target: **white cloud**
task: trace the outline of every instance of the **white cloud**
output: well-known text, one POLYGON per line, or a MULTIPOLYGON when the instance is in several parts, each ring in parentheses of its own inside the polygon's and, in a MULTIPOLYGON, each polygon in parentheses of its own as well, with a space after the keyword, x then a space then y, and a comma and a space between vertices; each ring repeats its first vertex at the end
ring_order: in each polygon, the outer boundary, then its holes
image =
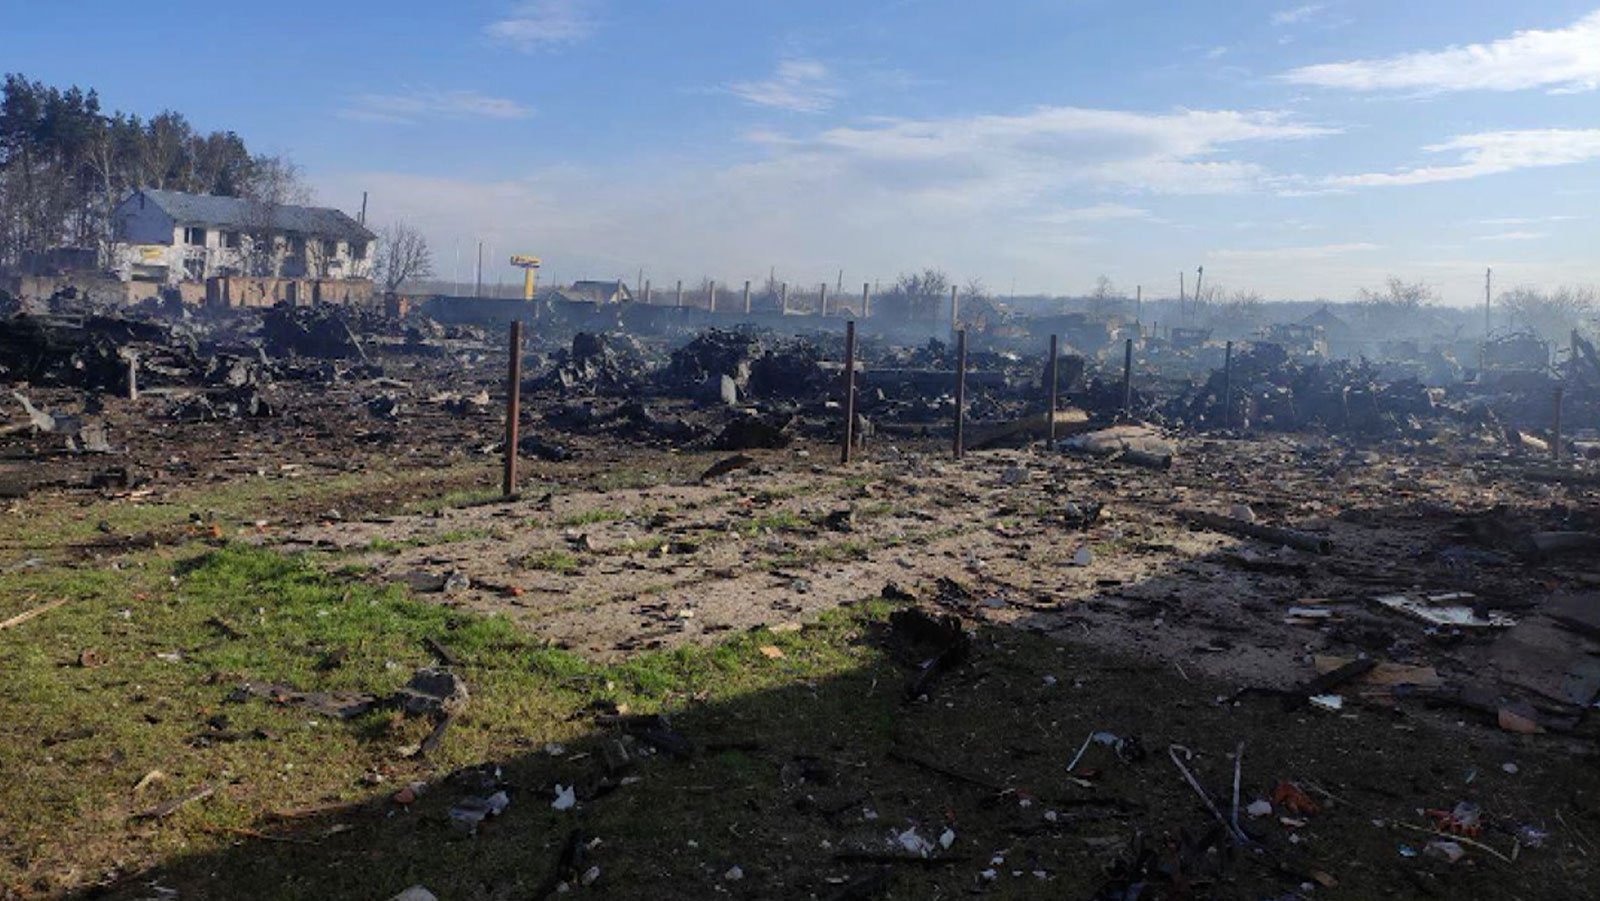
POLYGON ((1153 218, 1150 210, 1119 204, 1103 203, 1090 206, 1052 210, 1035 217, 1034 221, 1049 223, 1085 222, 1137 219, 1148 220, 1153 218))
POLYGON ((1389 173, 1371 173, 1328 177, 1318 182, 1325 188, 1342 188, 1409 185, 1462 180, 1532 168, 1539 168, 1580 163, 1600 158, 1600 129, 1546 129, 1479 133, 1455 137, 1445 142, 1424 147, 1424 151, 1436 153, 1456 151, 1460 160, 1452 165, 1420 167, 1389 173))
POLYGON ((1473 240, 1480 241, 1524 241, 1541 239, 1547 237, 1546 233, 1521 230, 1514 230, 1493 234, 1476 236, 1473 240))
POLYGON ((1077 184, 1145 192, 1179 194, 1239 193, 1261 186, 1265 170, 1250 161, 1218 158, 1224 150, 1235 145, 1314 137, 1335 133, 1335 129, 1298 122, 1278 112, 1178 110, 1167 114, 1069 107, 1046 107, 1018 115, 985 115, 936 119, 877 119, 861 125, 831 128, 804 139, 768 135, 763 141, 772 153, 764 167, 816 178, 824 172, 898 195, 938 196, 970 204, 1015 203, 1048 196, 1055 190, 1077 184))
POLYGON ((559 277, 633 277, 640 265, 658 286, 707 276, 736 281, 764 276, 769 265, 790 282, 833 280, 842 267, 849 281, 892 278, 901 271, 936 265, 958 277, 1049 284, 1049 274, 1088 269, 1119 271, 1104 253, 1115 225, 1153 222, 1169 195, 1236 193, 1271 189, 1262 167, 1241 155, 1257 146, 1315 137, 1330 131, 1274 112, 1180 110, 1155 113, 1048 106, 1014 115, 864 120, 840 127, 771 129, 744 135, 743 162, 710 161, 689 167, 667 157, 539 170, 524 177, 489 181, 381 173, 355 173, 342 180, 386 199, 380 216, 418 221, 428 232, 445 272, 456 241, 469 250, 480 236, 499 252, 513 247, 541 254, 559 277))
POLYGON ((506 18, 491 23, 483 30, 492 39, 525 52, 580 42, 594 33, 599 26, 589 0, 527 0, 516 5, 506 18))
POLYGON ((1235 262, 1284 261, 1305 261, 1322 260, 1351 254, 1375 251, 1382 249, 1380 245, 1370 243, 1358 242, 1264 249, 1234 250, 1221 250, 1208 255, 1215 258, 1235 262))
POLYGON ((468 91, 423 90, 396 94, 362 94, 354 96, 340 113, 341 117, 363 121, 403 124, 410 124, 425 120, 475 118, 510 120, 529 118, 533 113, 532 109, 514 100, 468 91))
POLYGON ((1550 30, 1525 30, 1492 42, 1406 54, 1385 59, 1341 62, 1299 67, 1280 76, 1291 83, 1363 91, 1396 90, 1429 93, 1471 90, 1506 91, 1545 88, 1559 92, 1590 91, 1600 87, 1600 10, 1565 28, 1550 30))
POLYGON ((1222 45, 1218 45, 1211 48, 1205 53, 1205 57, 1210 60, 1214 60, 1219 59, 1226 55, 1229 51, 1228 47, 1222 45))
POLYGON ((1549 216, 1491 218, 1475 220, 1475 224, 1495 226, 1517 226, 1548 222, 1555 222, 1576 221, 1583 217, 1571 215, 1551 215, 1549 216))
POLYGON ((1326 3, 1312 3, 1293 8, 1277 11, 1271 16, 1271 21, 1274 26, 1285 26, 1299 23, 1309 19, 1326 8, 1326 3))
POLYGON ((818 113, 829 109, 841 93, 832 84, 828 68, 817 60, 789 58, 780 61, 773 76, 767 80, 737 82, 726 85, 724 90, 754 105, 805 113, 818 113))

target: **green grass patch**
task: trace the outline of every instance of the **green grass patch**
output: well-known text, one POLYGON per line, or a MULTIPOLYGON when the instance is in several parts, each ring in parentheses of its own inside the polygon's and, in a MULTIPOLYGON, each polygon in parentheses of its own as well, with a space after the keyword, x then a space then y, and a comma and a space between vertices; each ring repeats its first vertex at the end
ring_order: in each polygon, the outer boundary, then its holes
POLYGON ((552 549, 529 555, 519 561, 521 567, 528 570, 567 573, 575 572, 581 568, 581 562, 578 556, 571 552, 558 549, 552 549))

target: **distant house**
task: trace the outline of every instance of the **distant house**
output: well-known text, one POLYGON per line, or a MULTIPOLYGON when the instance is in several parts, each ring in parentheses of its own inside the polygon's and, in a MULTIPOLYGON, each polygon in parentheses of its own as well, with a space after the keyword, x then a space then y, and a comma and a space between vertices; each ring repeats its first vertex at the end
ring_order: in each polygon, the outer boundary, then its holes
POLYGON ((113 212, 114 241, 111 268, 123 279, 175 285, 184 282, 202 282, 215 276, 253 276, 294 279, 370 279, 375 234, 337 209, 273 204, 239 198, 145 189, 130 194, 113 212))
POLYGON ((1324 336, 1332 340, 1343 340, 1349 337, 1351 330, 1349 324, 1342 318, 1331 312, 1329 305, 1325 304, 1315 312, 1300 320, 1302 325, 1320 327, 1324 336))
POLYGON ((581 280, 573 283, 571 287, 560 292, 566 299, 609 304, 630 302, 634 299, 631 292, 622 280, 605 281, 581 280))

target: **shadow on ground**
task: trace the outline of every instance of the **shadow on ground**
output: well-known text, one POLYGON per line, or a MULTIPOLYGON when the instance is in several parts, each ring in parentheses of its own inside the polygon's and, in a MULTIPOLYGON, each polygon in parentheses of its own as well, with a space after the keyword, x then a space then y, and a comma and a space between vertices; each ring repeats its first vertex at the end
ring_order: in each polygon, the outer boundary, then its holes
MULTIPOLYGON (((907 700, 915 664, 932 653, 890 624, 895 603, 879 600, 846 609, 796 633, 757 632, 732 640, 692 693, 667 699, 671 735, 645 735, 649 723, 607 720, 606 687, 582 671, 561 682, 580 735, 556 748, 513 722, 496 724, 527 749, 433 777, 413 804, 395 802, 402 780, 369 788, 364 801, 291 811, 262 809, 235 826, 212 824, 213 805, 235 786, 129 829, 223 834, 221 848, 182 853, 71 898, 388 898, 414 884, 446 900, 545 898, 560 892, 600 898, 927 898, 974 893, 1006 898, 1573 898, 1595 878, 1588 836, 1600 835, 1600 774, 1557 738, 1505 735, 1460 723, 1369 706, 1334 716, 1265 697, 1218 704, 1239 685, 1177 674, 1172 665, 1033 634, 1061 626, 1046 613, 1027 614, 1014 628, 979 624, 968 655, 907 700), (1419 856, 1430 840, 1420 808, 1452 807, 1464 800, 1482 805, 1484 828, 1475 839, 1510 858, 1523 826, 1547 832, 1541 848, 1522 848, 1512 863, 1471 845, 1455 864, 1419 856), (1239 743, 1242 806, 1295 782, 1316 809, 1293 809, 1279 792, 1272 816, 1243 819, 1251 843, 1236 846, 1174 763, 1176 753, 1227 817, 1239 743), (450 808, 503 789, 510 805, 469 835, 452 822, 450 808), (725 691, 718 675, 753 665, 793 671, 795 677, 749 693, 725 691), (815 678, 807 657, 842 651, 853 661, 815 678), (1103 730, 1123 740, 1120 750, 1092 741, 1071 776, 1066 768, 1091 734, 1103 730), (576 787, 573 809, 554 809, 562 787, 576 787)), ((456 670, 487 694, 508 683, 498 667, 542 664, 467 659, 456 670)), ((399 752, 379 729, 361 741, 380 754, 399 752)), ((212 699, 220 710, 233 686, 218 679, 212 699)), ((1122 595, 1124 586, 1102 591, 1104 603, 1122 595)), ((937 605, 932 586, 920 600, 937 605)))

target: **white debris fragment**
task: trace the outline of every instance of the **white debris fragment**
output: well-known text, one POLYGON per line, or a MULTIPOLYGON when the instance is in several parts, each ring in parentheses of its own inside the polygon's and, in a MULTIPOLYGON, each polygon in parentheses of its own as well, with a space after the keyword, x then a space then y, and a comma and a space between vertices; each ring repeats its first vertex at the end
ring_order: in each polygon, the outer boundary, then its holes
POLYGON ((575 786, 564 787, 557 784, 556 789, 556 799, 551 803, 552 808, 558 811, 564 811, 572 809, 576 805, 575 786))
POLYGON ((946 828, 939 838, 939 846, 944 849, 949 849, 956 839, 956 835, 952 829, 946 828))
POLYGON ((723 874, 724 881, 738 881, 744 879, 744 872, 740 866, 734 865, 723 874))
POLYGON ((1270 815, 1272 812, 1272 807, 1271 803, 1263 799, 1259 799, 1247 805, 1246 812, 1253 818, 1257 818, 1270 815))
POLYGON ((914 827, 895 836, 895 841, 908 853, 916 856, 927 857, 933 849, 932 843, 918 833, 914 827))

